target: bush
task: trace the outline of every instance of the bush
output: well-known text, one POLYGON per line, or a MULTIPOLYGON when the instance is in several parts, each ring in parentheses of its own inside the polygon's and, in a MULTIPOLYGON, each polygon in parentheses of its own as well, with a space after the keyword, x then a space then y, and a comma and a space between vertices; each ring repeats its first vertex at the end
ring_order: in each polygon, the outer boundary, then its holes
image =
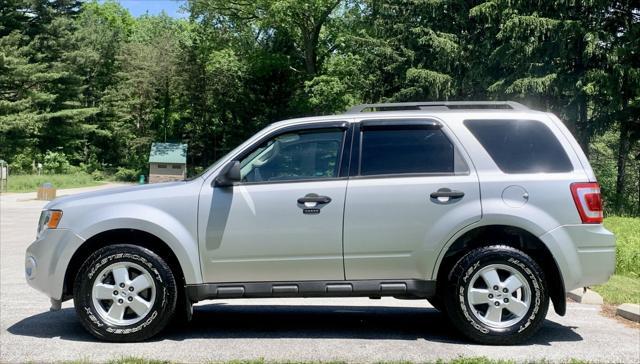
POLYGON ((137 170, 122 167, 118 167, 116 172, 114 175, 115 179, 119 181, 130 182, 136 182, 139 174, 137 170))
POLYGON ((22 153, 16 154, 10 164, 10 173, 15 174, 28 174, 34 172, 34 158, 33 154, 28 151, 22 153))
POLYGON ((97 170, 95 170, 90 174, 92 178, 96 181, 101 181, 103 180, 105 176, 104 175, 101 171, 97 170))
POLYGON ((68 161, 68 160, 64 153, 58 152, 47 151, 44 157, 43 166, 45 173, 52 174, 62 174, 69 173, 77 171, 77 166, 76 168, 72 168, 68 161))

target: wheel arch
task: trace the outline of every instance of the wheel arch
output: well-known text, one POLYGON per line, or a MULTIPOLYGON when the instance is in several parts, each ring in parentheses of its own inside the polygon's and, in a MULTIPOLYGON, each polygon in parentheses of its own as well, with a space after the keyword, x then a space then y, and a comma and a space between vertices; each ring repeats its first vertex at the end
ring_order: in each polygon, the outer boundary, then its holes
POLYGON ((473 249, 480 247, 494 245, 506 245, 521 250, 533 258, 541 267, 546 277, 550 296, 556 312, 560 315, 566 314, 566 297, 563 278, 561 271, 554 256, 544 242, 527 230, 520 227, 509 225, 496 225, 488 225, 476 226, 466 231, 460 233, 452 239, 451 243, 443 248, 434 271, 438 284, 438 290, 441 290, 441 284, 447 281, 454 265, 460 258, 473 249))
POLYGON ((111 245, 124 243, 144 247, 154 252, 164 259, 167 263, 176 277, 179 287, 184 287, 188 279, 189 272, 184 270, 184 264, 171 246, 161 238, 147 231, 133 228, 116 228, 102 231, 93 235, 87 239, 76 249, 71 258, 65 272, 62 299, 65 300, 73 297, 73 289, 75 276, 86 259, 93 253, 101 248, 111 245))

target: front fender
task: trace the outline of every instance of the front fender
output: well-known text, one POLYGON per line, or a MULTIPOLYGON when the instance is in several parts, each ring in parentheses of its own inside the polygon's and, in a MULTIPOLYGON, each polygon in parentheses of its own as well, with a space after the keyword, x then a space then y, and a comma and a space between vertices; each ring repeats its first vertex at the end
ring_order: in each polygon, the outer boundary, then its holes
MULTIPOLYGON (((195 226, 185 226, 193 221, 192 225, 195 225, 195 208, 191 218, 178 214, 184 220, 181 221, 173 215, 152 206, 137 204, 115 204, 78 218, 74 222, 74 227, 77 233, 82 239, 87 240, 96 235, 113 229, 133 229, 142 231, 155 236, 167 244, 176 256, 182 269, 187 284, 193 284, 202 283, 202 277, 198 255, 198 249, 195 226)), ((81 245, 67 249, 69 255, 67 259, 62 258, 64 262, 69 262, 72 255, 81 245)))

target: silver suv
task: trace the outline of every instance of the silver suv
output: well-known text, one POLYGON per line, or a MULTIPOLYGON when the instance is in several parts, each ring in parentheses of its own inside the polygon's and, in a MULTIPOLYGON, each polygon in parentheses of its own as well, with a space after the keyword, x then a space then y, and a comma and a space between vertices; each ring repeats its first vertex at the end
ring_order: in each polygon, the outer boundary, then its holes
POLYGON ((562 122, 553 114, 531 110, 515 102, 425 102, 359 105, 341 115, 293 119, 272 124, 229 153, 197 177, 187 181, 121 188, 60 198, 47 205, 41 215, 36 241, 27 248, 25 272, 29 284, 49 296, 54 310, 71 297, 84 328, 99 338, 112 341, 142 341, 160 332, 170 320, 190 320, 193 302, 216 298, 393 296, 402 299, 426 299, 449 317, 455 328, 474 341, 491 344, 520 343, 538 331, 547 313, 550 299, 557 314, 565 314, 565 291, 606 282, 615 267, 615 237, 602 226, 603 211, 599 187, 585 154, 562 122))

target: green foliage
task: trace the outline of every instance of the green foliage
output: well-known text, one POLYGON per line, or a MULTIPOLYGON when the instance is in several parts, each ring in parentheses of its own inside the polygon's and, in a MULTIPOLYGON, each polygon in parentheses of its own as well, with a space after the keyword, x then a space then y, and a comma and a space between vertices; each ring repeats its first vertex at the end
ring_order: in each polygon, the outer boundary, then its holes
POLYGON ((57 152, 47 151, 44 156, 43 161, 43 168, 45 173, 52 174, 62 174, 71 172, 71 167, 65 154, 61 152, 57 152))
POLYGON ((612 231, 616 236, 616 274, 626 275, 640 279, 640 266, 638 263, 640 260, 640 218, 618 217, 609 217, 604 220, 605 227, 612 231))
POLYGON ((8 160, 16 173, 32 173, 33 163, 43 163, 47 150, 63 154, 70 165, 87 172, 122 169, 144 171, 152 141, 187 142, 191 172, 212 163, 266 124, 291 117, 337 113, 356 103, 388 101, 514 99, 560 116, 587 152, 604 190, 607 214, 640 215, 640 16, 638 3, 626 0, 578 2, 574 1, 352 0, 190 0, 186 2, 189 19, 175 19, 166 15, 134 17, 115 0, 56 0, 5 0, 0 11, 0 158, 8 160))
POLYGON ((128 182, 133 182, 137 181, 139 174, 136 170, 122 167, 118 167, 117 170, 114 175, 115 179, 119 181, 128 182))
POLYGON ((23 151, 23 152, 16 154, 13 158, 10 163, 10 168, 11 174, 26 174, 35 172, 36 167, 34 164, 34 156, 32 152, 28 150, 23 151))
POLYGON ((58 189, 84 187, 98 185, 102 183, 86 173, 79 172, 77 173, 67 174, 35 175, 10 175, 8 181, 8 192, 25 192, 36 191, 39 186, 47 182, 52 184, 54 188, 58 189))
POLYGON ((622 275, 613 275, 607 283, 603 285, 591 287, 592 289, 600 294, 605 302, 612 305, 617 305, 625 303, 633 303, 640 304, 640 278, 636 277, 630 277, 622 275))

